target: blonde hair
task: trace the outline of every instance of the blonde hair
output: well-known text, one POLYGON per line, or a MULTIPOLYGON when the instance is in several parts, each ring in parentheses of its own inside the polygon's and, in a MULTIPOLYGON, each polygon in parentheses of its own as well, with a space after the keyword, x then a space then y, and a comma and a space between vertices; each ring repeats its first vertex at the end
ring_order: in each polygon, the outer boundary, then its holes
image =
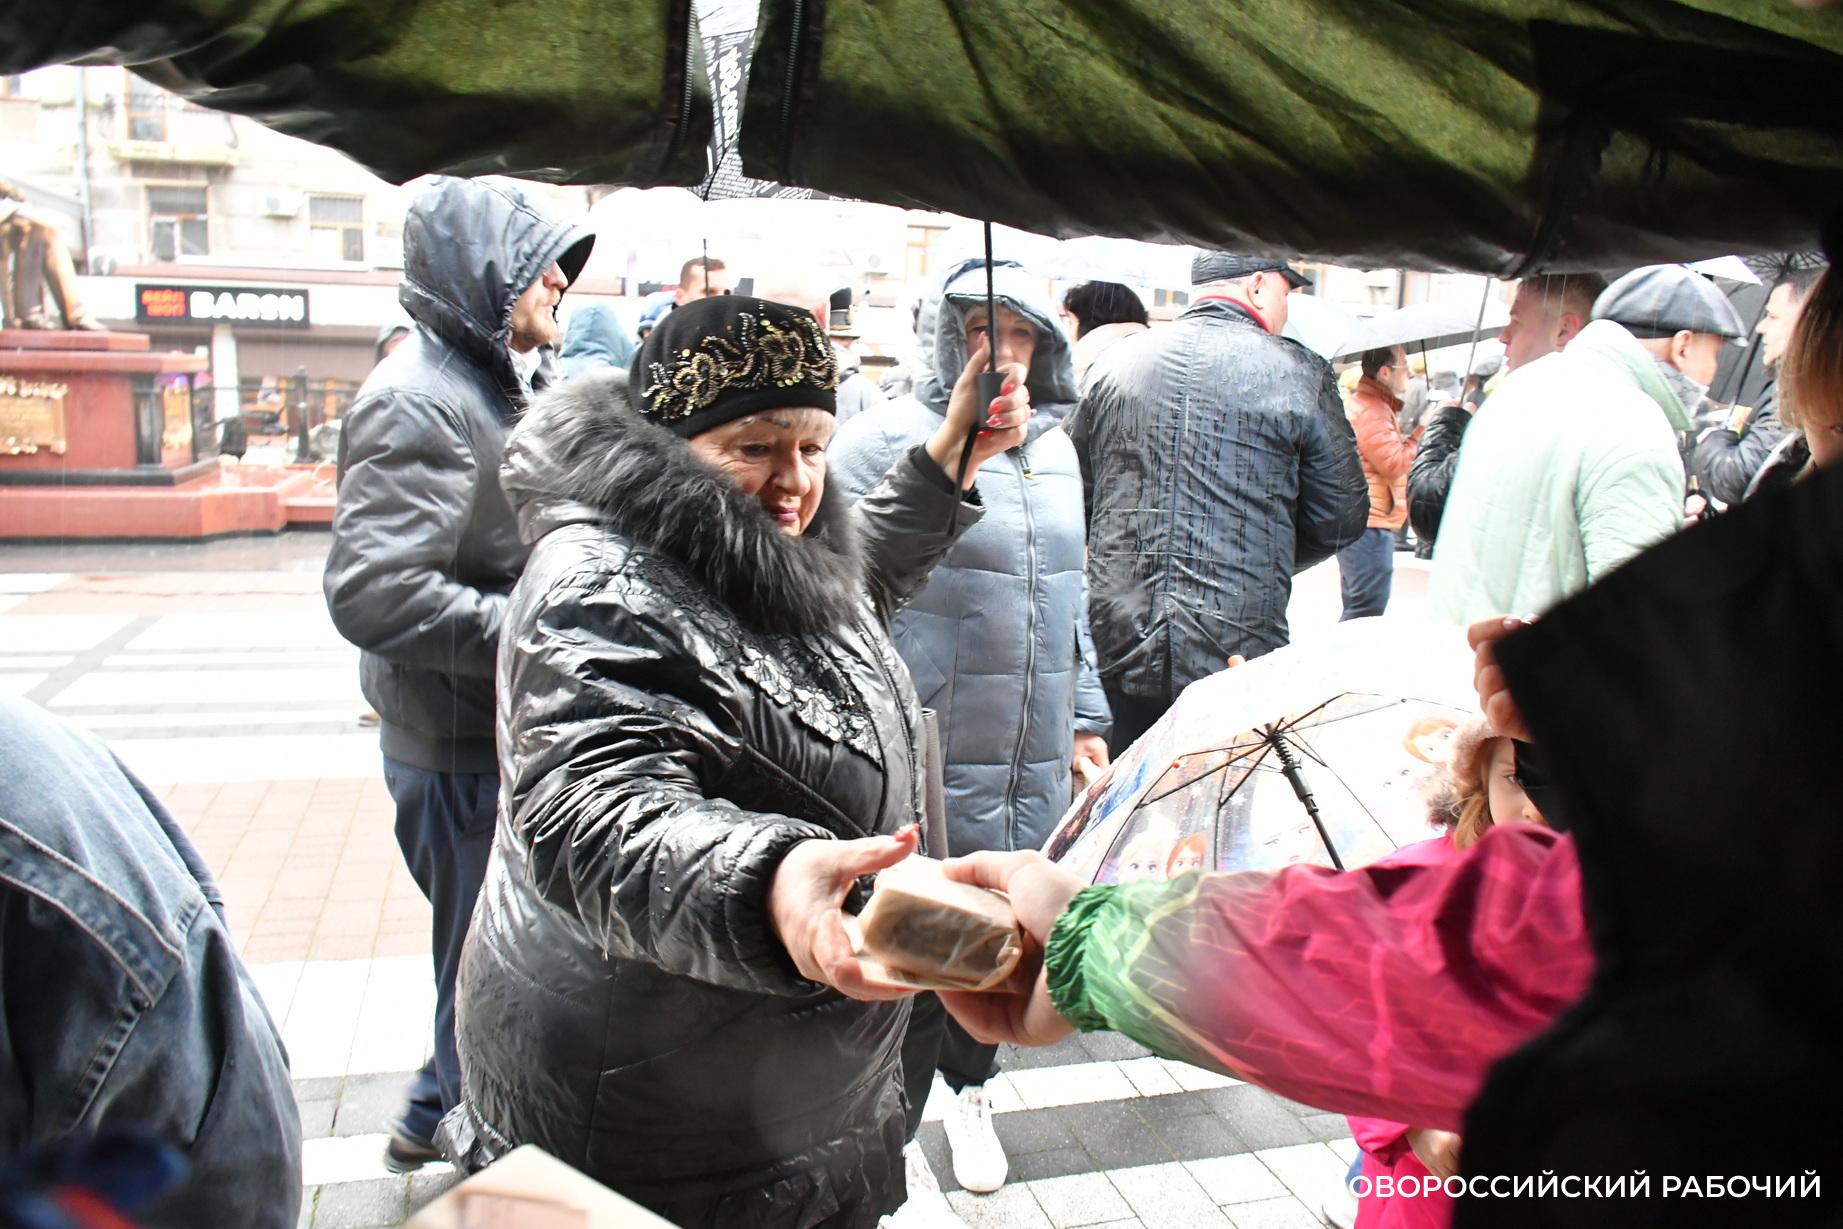
POLYGON ((1798 319, 1779 363, 1780 415, 1784 424, 1800 431, 1809 426, 1829 426, 1843 423, 1843 280, 1833 268, 1825 271, 1804 297, 1798 319))
POLYGON ((1429 785, 1428 796, 1432 819, 1438 824, 1451 827, 1453 845, 1464 850, 1477 842, 1494 823, 1489 807, 1489 784, 1487 773, 1493 748, 1504 736, 1495 734, 1484 719, 1478 718, 1463 724, 1455 735, 1450 761, 1438 771, 1429 785))

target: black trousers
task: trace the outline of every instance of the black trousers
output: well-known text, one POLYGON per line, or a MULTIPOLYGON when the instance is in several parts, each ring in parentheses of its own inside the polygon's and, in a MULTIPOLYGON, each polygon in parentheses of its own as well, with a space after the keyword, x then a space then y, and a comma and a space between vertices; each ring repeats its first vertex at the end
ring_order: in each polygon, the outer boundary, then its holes
POLYGON ((409 1136, 430 1140, 442 1115, 460 1101, 463 1090, 454 1032, 456 970, 476 899, 480 892, 495 825, 498 785, 497 774, 454 774, 428 771, 385 758, 385 781, 397 809, 395 832, 407 866, 432 907, 432 950, 437 992, 433 1054, 413 1081, 399 1125, 409 1136))
POLYGON ((983 1084, 998 1072, 997 1046, 978 1043, 948 1014, 935 993, 917 994, 902 1049, 903 1081, 907 1101, 906 1140, 912 1141, 919 1130, 935 1071, 939 1070, 949 1088, 957 1093, 968 1086, 983 1084))
POLYGON ((1151 697, 1118 692, 1111 686, 1103 684, 1112 713, 1113 724, 1109 740, 1109 755, 1116 758, 1163 716, 1176 698, 1171 695, 1151 697))

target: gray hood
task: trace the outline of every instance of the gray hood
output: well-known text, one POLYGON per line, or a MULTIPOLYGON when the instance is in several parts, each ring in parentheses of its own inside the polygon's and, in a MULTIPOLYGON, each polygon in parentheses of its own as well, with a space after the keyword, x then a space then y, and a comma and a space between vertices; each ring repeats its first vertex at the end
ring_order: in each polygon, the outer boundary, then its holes
MULTIPOLYGON (((984 259, 970 259, 953 266, 945 276, 938 291, 922 300, 917 321, 917 358, 912 395, 936 414, 945 415, 950 392, 966 363, 965 310, 984 304, 986 283, 984 259)), ((1071 344, 1043 293, 1041 281, 1015 262, 1000 260, 993 263, 996 295, 999 304, 1031 320, 1041 332, 1026 384, 1035 413, 1027 436, 1030 441, 1060 422, 1078 399, 1071 344)))
POLYGON ((442 176, 434 178, 409 207, 404 224, 404 276, 398 292, 399 303, 418 323, 499 375, 514 380, 506 344, 510 334, 510 314, 517 298, 554 260, 573 282, 587 260, 594 239, 586 230, 547 215, 514 184, 498 180, 468 180, 442 176))

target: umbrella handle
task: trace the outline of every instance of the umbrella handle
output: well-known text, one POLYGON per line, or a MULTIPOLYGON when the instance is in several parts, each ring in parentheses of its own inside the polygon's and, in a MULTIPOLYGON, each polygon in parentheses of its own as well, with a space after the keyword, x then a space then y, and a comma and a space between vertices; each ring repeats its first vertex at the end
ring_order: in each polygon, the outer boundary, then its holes
POLYGON ((1335 869, 1341 871, 1346 869, 1323 823, 1314 795, 1306 782, 1300 765, 1283 733, 1270 727, 1266 732, 1266 738, 1280 762, 1283 774, 1291 785, 1297 797, 1306 810, 1335 869))
MULTIPOLYGON (((1004 374, 999 370, 996 358, 998 333, 999 329, 996 314, 992 223, 988 220, 982 224, 985 253, 988 365, 986 370, 977 374, 976 405, 982 414, 1003 392, 1004 374)), ((957 489, 963 492, 978 429, 976 422, 963 441, 955 482, 957 489)), ((949 533, 956 522, 958 511, 957 505, 948 525, 949 533)))

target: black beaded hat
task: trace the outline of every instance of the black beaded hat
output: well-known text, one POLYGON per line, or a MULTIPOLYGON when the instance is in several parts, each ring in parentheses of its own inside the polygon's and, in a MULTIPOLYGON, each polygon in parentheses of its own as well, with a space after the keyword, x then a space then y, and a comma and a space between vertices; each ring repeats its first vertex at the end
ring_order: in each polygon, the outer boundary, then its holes
POLYGON ((628 385, 637 411, 685 439, 755 411, 796 406, 835 412, 839 373, 834 348, 809 311, 761 299, 728 295, 699 299, 671 311, 646 338, 635 358, 628 385))

